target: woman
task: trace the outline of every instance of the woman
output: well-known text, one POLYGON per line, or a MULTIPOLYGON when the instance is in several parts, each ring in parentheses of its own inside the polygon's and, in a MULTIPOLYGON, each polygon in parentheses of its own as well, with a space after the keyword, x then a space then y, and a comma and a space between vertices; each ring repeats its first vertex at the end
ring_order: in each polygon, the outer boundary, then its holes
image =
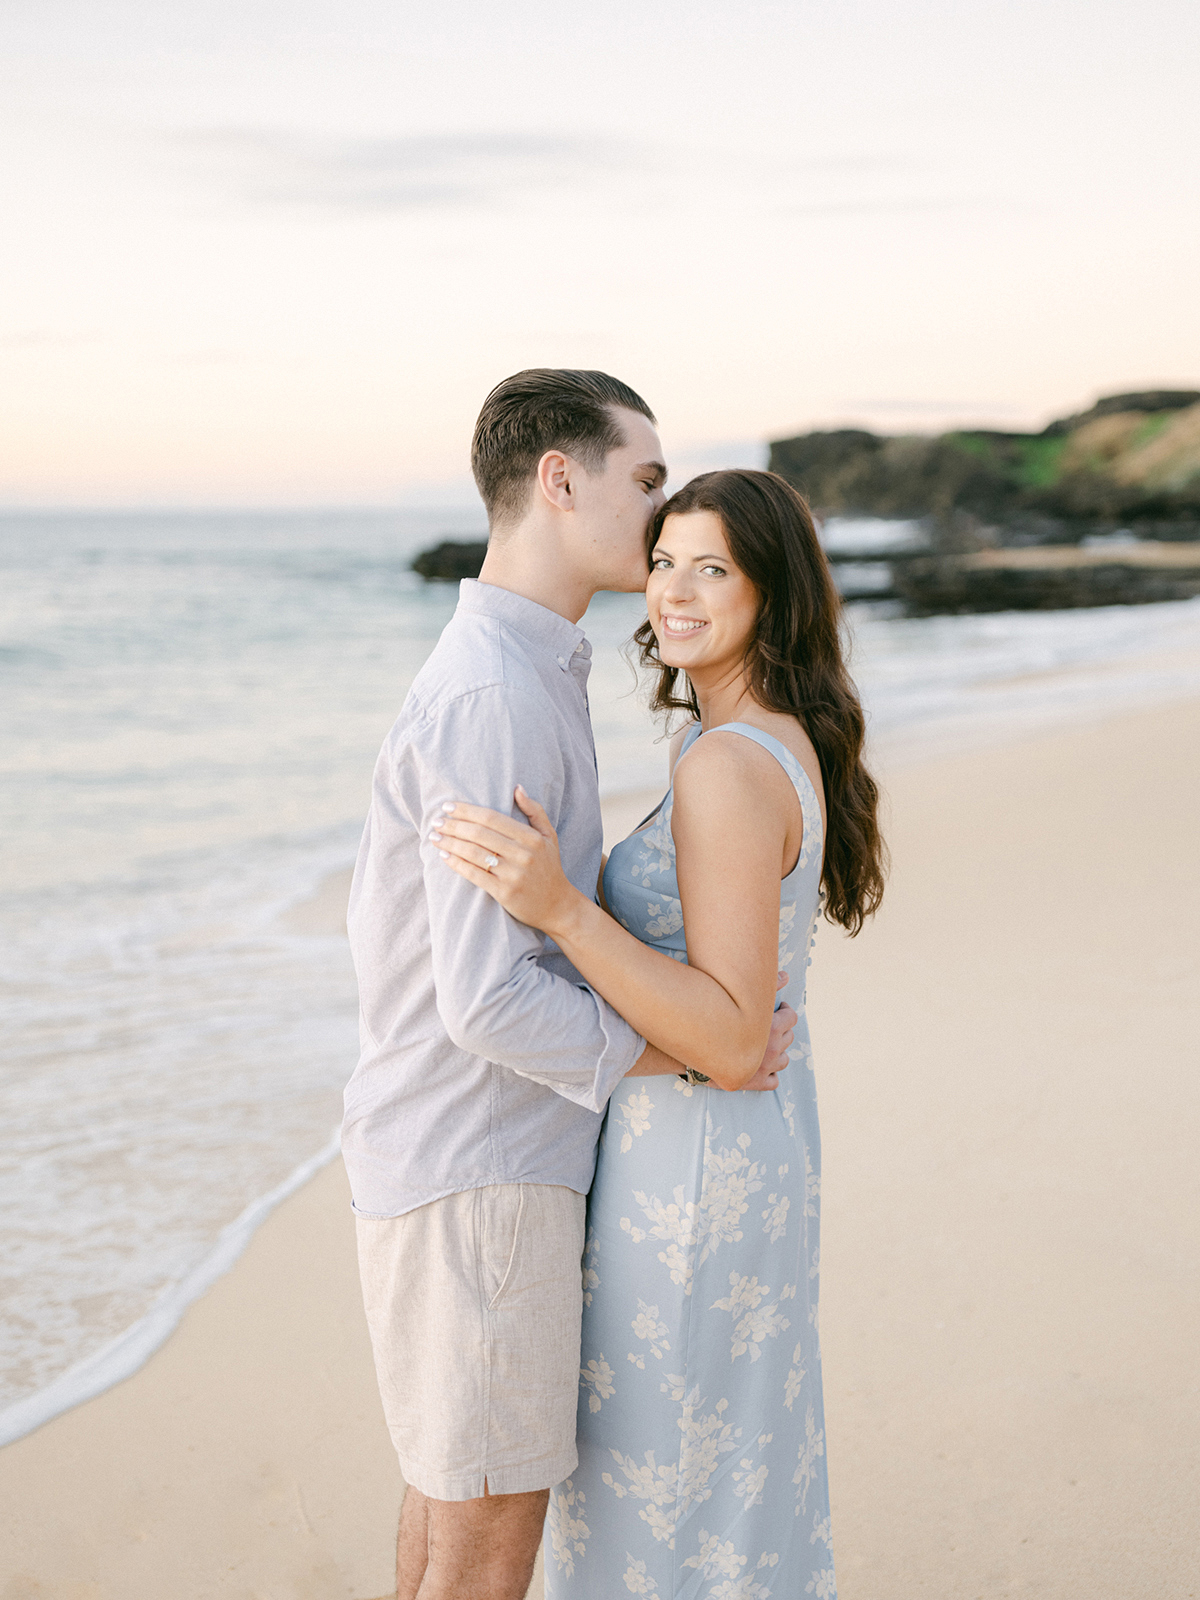
POLYGON ((587 981, 639 1030, 689 1066, 686 1078, 645 1077, 611 1099, 589 1203, 577 1472, 552 1493, 546 1540, 546 1596, 608 1600, 617 1595, 762 1600, 767 1596, 834 1596, 817 1327, 819 1135, 804 1003, 805 966, 820 912, 855 934, 880 902, 884 876, 875 784, 862 765, 863 713, 841 656, 839 601, 805 502, 777 475, 731 470, 695 478, 660 510, 649 531, 648 621, 637 632, 643 664, 657 669, 654 709, 690 711, 693 720, 671 742, 671 785, 658 810, 611 854, 602 873, 602 906, 586 900, 561 875, 554 834, 541 808, 518 789, 518 803, 533 827, 474 806, 456 804, 440 839, 448 864, 556 941, 587 981), (800 1076, 762 1093, 744 1093, 763 1055, 779 967, 789 976, 782 994, 800 1014, 792 1056, 800 1076))

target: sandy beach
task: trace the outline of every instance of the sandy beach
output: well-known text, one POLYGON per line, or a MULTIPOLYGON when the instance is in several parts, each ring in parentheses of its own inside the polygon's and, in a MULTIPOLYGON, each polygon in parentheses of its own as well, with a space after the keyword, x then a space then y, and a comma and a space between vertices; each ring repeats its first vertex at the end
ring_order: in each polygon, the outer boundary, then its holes
MULTIPOLYGON (((810 1007, 822 1108, 825 1177, 822 1318, 834 1539, 841 1600, 980 1600, 1037 1593, 1049 1600, 1180 1600, 1200 1595, 1200 1386, 1194 1357, 1200 1330, 1200 970, 1200 702, 1192 701, 964 755, 901 765, 886 775, 894 869, 884 913, 856 942, 823 928, 811 974, 810 1007)), ((388 1595, 400 1479, 380 1414, 358 1292, 346 1179, 336 1164, 282 1204, 231 1271, 189 1311, 177 1332, 136 1376, 0 1452, 1 1600, 367 1600, 388 1595)), ((295 933, 340 926, 346 885, 340 878, 289 917, 295 933)), ((655 798, 637 794, 606 808, 610 837, 636 823, 655 798)))

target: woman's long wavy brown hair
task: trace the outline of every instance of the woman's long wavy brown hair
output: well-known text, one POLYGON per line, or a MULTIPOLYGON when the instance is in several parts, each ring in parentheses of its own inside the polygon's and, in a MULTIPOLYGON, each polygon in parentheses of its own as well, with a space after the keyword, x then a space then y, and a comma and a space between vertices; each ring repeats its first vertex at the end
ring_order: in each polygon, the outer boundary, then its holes
MULTIPOLYGON (((647 552, 651 556, 667 516, 708 510, 720 518, 734 562, 756 587, 760 598, 759 620, 744 663, 750 694, 762 707, 797 717, 814 745, 824 780, 828 818, 822 874, 826 917, 855 935, 881 902, 887 865, 886 848, 878 826, 878 788, 861 760, 865 728, 861 703, 842 656, 841 602, 806 502, 781 476, 763 471, 724 470, 695 477, 660 509, 647 532, 647 552)), ((684 710, 699 718, 699 706, 689 681, 679 693, 677 670, 663 664, 649 620, 634 633, 642 665, 658 669, 650 704, 655 711, 684 710)))

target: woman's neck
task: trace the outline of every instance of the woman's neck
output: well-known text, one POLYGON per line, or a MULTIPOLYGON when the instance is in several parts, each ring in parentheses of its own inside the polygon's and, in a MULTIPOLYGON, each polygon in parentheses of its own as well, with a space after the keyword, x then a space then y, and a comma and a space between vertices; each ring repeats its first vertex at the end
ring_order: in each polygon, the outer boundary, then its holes
POLYGON ((716 675, 710 679, 695 677, 690 680, 700 712, 701 728, 705 731, 731 721, 736 721, 756 704, 746 681, 744 671, 740 665, 724 675, 716 675))

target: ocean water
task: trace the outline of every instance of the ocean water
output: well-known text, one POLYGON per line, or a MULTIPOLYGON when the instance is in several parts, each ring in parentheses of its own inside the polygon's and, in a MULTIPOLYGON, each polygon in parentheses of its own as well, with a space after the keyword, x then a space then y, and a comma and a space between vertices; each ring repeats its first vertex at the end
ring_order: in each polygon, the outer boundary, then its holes
MULTIPOLYGON (((409 684, 455 605, 455 587, 425 584, 408 570, 414 551, 443 538, 480 536, 480 513, 0 516, 0 1072, 0 1444, 127 1374, 167 1335, 184 1306, 230 1264, 267 1210, 326 1159, 357 1048, 354 979, 344 939, 292 932, 286 913, 353 860, 375 755, 409 684)), ((854 664, 883 766, 1200 691, 1200 603, 1101 611, 906 620, 879 603, 849 606, 854 664)), ((583 623, 596 649, 591 696, 602 790, 613 794, 662 782, 666 755, 620 648, 644 613, 639 596, 599 595, 583 623)), ((829 533, 850 549, 879 533, 843 524, 829 533)))

